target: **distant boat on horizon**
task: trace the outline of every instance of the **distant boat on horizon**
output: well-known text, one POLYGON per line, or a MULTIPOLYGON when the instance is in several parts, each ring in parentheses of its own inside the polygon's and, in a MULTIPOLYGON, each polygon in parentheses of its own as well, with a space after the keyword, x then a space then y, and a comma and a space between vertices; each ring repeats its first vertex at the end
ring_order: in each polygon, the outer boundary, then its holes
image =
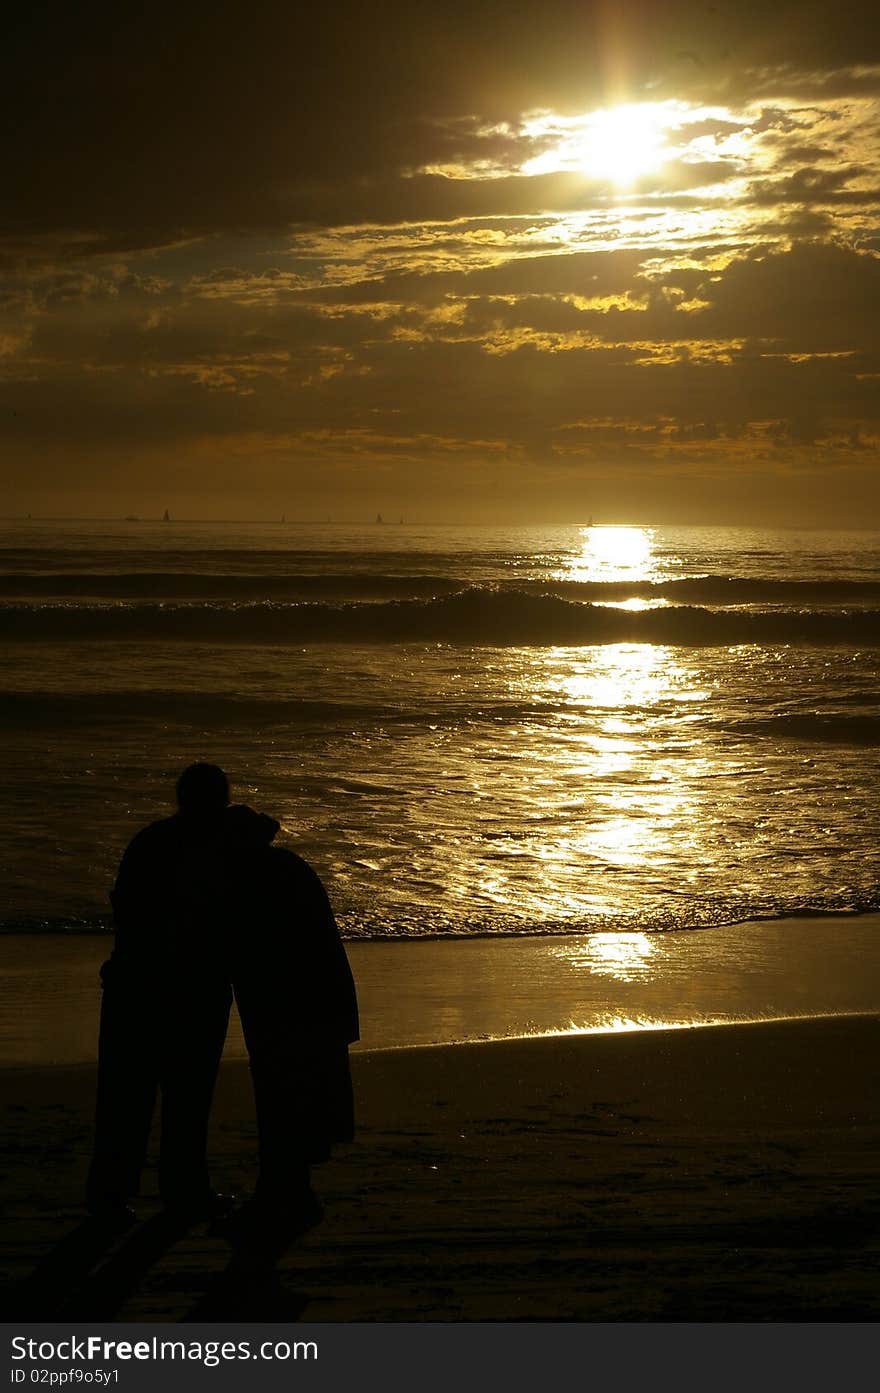
POLYGON ((171 520, 169 511, 166 507, 163 517, 163 521, 167 523, 171 520))
POLYGON ((126 515, 125 520, 133 522, 142 520, 138 515, 126 515))
POLYGON ((376 518, 376 524, 383 524, 384 520, 381 513, 377 513, 376 518))

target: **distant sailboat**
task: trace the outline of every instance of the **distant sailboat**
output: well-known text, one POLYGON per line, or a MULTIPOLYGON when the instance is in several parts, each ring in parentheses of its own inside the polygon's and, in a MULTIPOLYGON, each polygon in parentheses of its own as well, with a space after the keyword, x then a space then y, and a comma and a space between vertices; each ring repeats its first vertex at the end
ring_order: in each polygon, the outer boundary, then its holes
POLYGON ((377 513, 376 518, 376 524, 383 524, 384 520, 381 513, 377 513))
POLYGON ((169 511, 166 507, 163 517, 163 521, 167 523, 171 520, 169 511))

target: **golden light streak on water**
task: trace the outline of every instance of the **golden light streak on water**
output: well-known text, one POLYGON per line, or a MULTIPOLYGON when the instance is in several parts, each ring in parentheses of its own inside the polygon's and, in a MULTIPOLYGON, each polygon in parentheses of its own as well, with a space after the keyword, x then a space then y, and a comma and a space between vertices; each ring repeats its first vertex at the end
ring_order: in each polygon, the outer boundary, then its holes
MULTIPOLYGON (((519 733, 529 792, 528 832, 517 842, 506 841, 503 862, 493 847, 491 872, 480 884, 480 894, 497 906, 545 908, 546 886, 556 886, 555 912, 562 918, 596 910, 613 919, 620 910, 616 874, 665 883, 676 856, 685 855, 695 874, 709 853, 712 830, 711 810, 706 801, 706 780, 718 771, 693 744, 690 710, 712 696, 710 688, 695 680, 694 667, 681 665, 676 649, 642 644, 618 644, 586 649, 556 648, 534 655, 511 688, 511 696, 562 705, 556 737, 531 748, 528 728, 519 733), (681 739, 669 732, 670 710, 683 707, 681 739), (541 875, 524 885, 522 857, 540 865, 541 875), (662 743, 658 743, 654 712, 663 713, 665 731, 662 743)), ((613 529, 630 535, 605 548, 606 556, 645 555, 642 529, 613 529)), ((618 963, 621 971, 638 969, 633 957, 618 963)), ((601 970, 594 945, 592 962, 601 970)))
POLYGON ((604 976, 627 982, 653 979, 659 964, 659 947, 656 938, 642 933, 593 933, 587 937, 566 941, 554 949, 554 957, 574 968, 585 968, 594 976, 604 976))
POLYGON ((593 601, 602 608, 612 608, 630 611, 641 611, 669 607, 671 602, 662 598, 647 598, 633 597, 624 601, 593 601))
POLYGON ((588 526, 580 530, 581 544, 580 550, 567 560, 566 568, 558 573, 558 579, 573 581, 642 581, 654 579, 658 574, 654 558, 654 534, 652 529, 630 526, 588 526))
POLYGON ((576 704, 618 713, 631 706, 642 710, 657 702, 670 700, 699 699, 698 689, 693 689, 689 675, 676 660, 672 648, 648 644, 610 644, 592 650, 581 659, 572 658, 569 651, 550 650, 547 656, 547 682, 550 689, 576 704), (553 675, 554 653, 557 672, 553 675))

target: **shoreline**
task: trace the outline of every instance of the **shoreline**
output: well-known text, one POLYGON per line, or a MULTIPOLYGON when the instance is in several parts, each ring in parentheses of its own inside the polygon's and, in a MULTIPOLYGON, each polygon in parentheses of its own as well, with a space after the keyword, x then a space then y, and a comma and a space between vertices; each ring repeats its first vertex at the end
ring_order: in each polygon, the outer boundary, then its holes
MULTIPOLYGON (((750 922, 708 933, 641 933, 624 931, 556 936, 346 943, 361 1004, 362 1040, 356 1050, 511 1037, 663 1028, 667 1026, 871 1013, 880 1006, 880 915, 750 922)), ((98 969, 110 946, 104 935, 39 936, 0 936, 0 1067, 89 1062, 95 1057, 100 1001, 98 969)), ((237 1017, 233 1010, 225 1057, 246 1057, 237 1017)))
MULTIPOLYGON (((359 1041, 349 1047, 352 1059, 370 1059, 376 1056, 390 1056, 405 1053, 465 1049, 475 1047, 636 1036, 699 1031, 748 1029, 754 1027, 804 1024, 834 1020, 851 1021, 880 1021, 880 1006, 875 1010, 822 1012, 764 1017, 655 1023, 647 1024, 633 1022, 617 1028, 594 1028, 537 1032, 475 1039, 471 1038, 396 1045, 362 1046, 359 1041)), ((69 1061, 71 1062, 0 1063, 0 1082, 10 1077, 51 1076, 66 1072, 75 1077, 95 1075, 96 1061, 69 1061)), ((223 1056, 221 1070, 248 1068, 247 1058, 223 1056)))
MULTIPOLYGON (((535 1046, 546 1049, 556 1044, 577 1048, 580 1041, 588 1050, 602 1042, 645 1040, 693 1034, 725 1034, 812 1026, 835 1022, 847 1023, 876 1024, 880 1032, 880 1005, 876 1010, 824 1013, 733 1020, 666 1023, 648 1026, 635 1025, 628 1029, 555 1031, 492 1038, 439 1041, 428 1043, 350 1048, 354 1070, 374 1060, 404 1055, 423 1055, 427 1058, 447 1052, 474 1051, 503 1051, 535 1046)), ((63 1073, 77 1079, 96 1077, 97 1060, 65 1063, 0 1065, 0 1080, 25 1079, 32 1076, 54 1078, 63 1073)), ((247 1058, 223 1057, 217 1079, 249 1069, 247 1058)), ((880 1076, 878 1076, 877 1098, 880 1103, 880 1076)))
MULTIPOLYGON (((794 921, 815 922, 856 921, 874 917, 880 921, 880 906, 873 904, 866 908, 799 909, 777 913, 753 914, 710 922, 684 924, 678 927, 639 927, 638 918, 612 919, 587 927, 560 923, 556 927, 465 931, 448 930, 409 934, 379 931, 368 934, 348 933, 339 925, 344 944, 498 941, 521 939, 552 939, 608 932, 640 932, 650 935, 707 932, 794 921)), ((90 919, 57 920, 54 925, 42 919, 12 920, 0 927, 0 939, 16 937, 112 938, 114 931, 111 912, 90 919)))

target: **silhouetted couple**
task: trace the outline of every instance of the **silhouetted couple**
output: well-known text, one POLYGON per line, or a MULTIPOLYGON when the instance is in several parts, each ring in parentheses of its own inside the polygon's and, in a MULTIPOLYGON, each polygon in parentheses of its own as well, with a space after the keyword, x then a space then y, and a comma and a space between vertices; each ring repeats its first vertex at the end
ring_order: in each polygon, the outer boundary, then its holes
POLYGON ((328 1159, 333 1142, 352 1139, 353 1109, 347 1045, 358 1037, 357 1004, 352 976, 327 895, 316 873, 294 852, 272 845, 279 823, 242 805, 230 805, 227 777, 216 765, 194 764, 184 771, 177 784, 178 812, 139 831, 125 852, 111 897, 116 927, 114 951, 104 965, 94 1155, 88 1180, 87 1203, 92 1214, 122 1229, 135 1220, 127 1202, 138 1190, 157 1093, 161 1093, 160 1194, 167 1211, 184 1220, 229 1219, 234 1202, 211 1189, 206 1154, 208 1116, 234 992, 249 1054, 258 1123, 259 1173, 253 1200, 230 1218, 231 1233, 259 1235, 279 1248, 319 1220, 322 1212, 310 1184, 310 1165, 328 1159))

